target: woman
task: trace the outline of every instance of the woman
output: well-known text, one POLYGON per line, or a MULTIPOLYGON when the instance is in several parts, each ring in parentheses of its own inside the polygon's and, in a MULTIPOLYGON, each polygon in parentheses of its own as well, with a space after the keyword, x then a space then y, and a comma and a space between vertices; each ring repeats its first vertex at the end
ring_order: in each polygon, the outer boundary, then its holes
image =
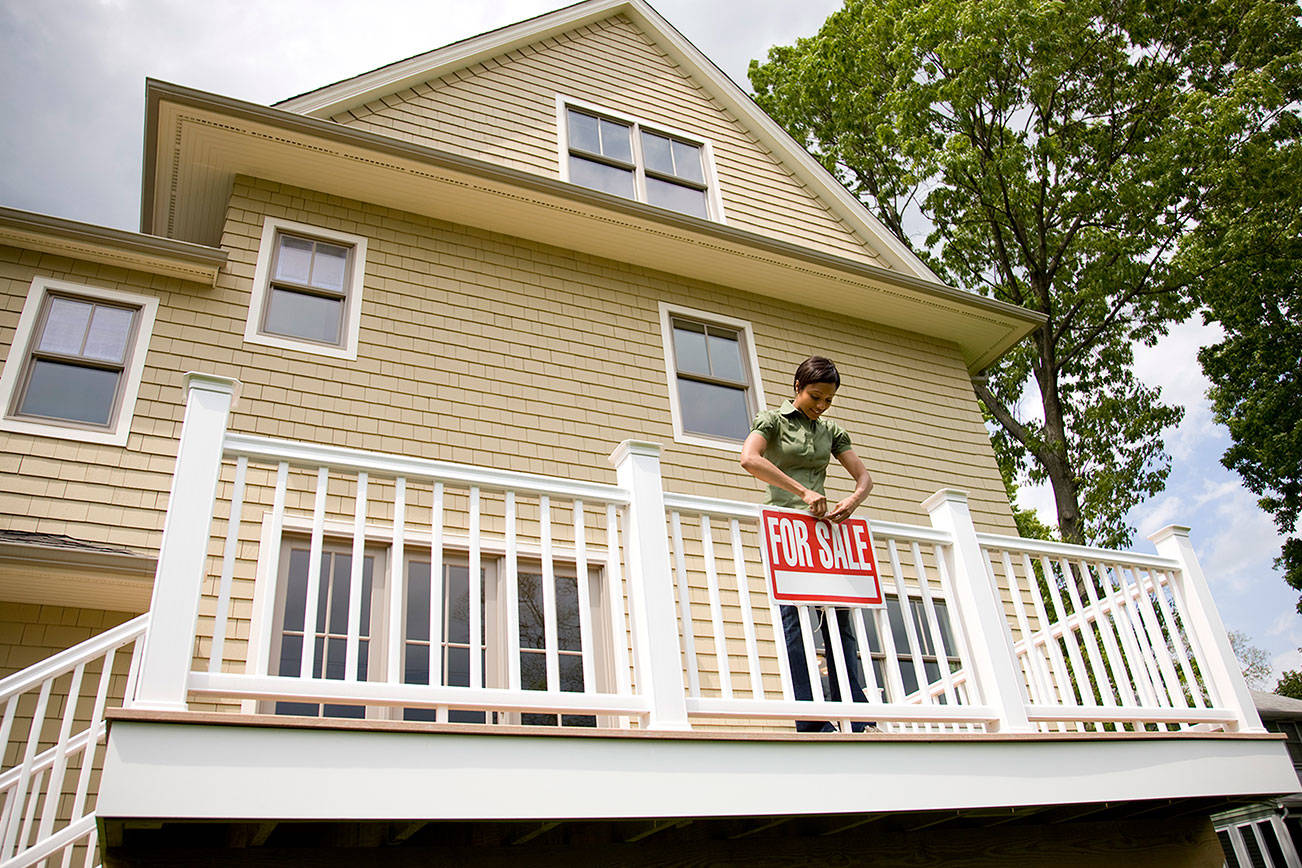
MULTIPOLYGON (((830 406, 840 385, 840 375, 831 360, 813 355, 798 366, 794 378, 794 397, 776 409, 759 412, 742 447, 741 467, 768 486, 767 505, 808 510, 811 514, 837 523, 849 517, 873 488, 871 477, 860 458, 853 451, 848 434, 834 422, 821 418, 830 406), (827 467, 833 455, 855 480, 854 493, 833 505, 828 503, 824 490, 827 467)), ((796 606, 780 606, 795 696, 799 700, 813 699, 796 606)), ((836 609, 840 638, 849 669, 848 676, 853 701, 866 702, 858 664, 858 649, 848 609, 836 609)), ((823 617, 821 626, 828 666, 832 700, 839 701, 841 697, 828 619, 823 617)), ((798 732, 834 731, 829 721, 797 721, 798 732)), ((852 725, 856 732, 863 731, 866 725, 858 720, 852 725)))

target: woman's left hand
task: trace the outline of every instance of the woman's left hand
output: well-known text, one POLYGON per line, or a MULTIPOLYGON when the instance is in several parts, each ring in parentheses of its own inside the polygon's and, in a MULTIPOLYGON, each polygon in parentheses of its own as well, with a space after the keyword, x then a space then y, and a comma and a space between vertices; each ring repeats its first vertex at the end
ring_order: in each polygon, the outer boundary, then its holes
POLYGON ((838 503, 826 513, 824 517, 835 523, 839 523, 850 517, 860 503, 856 498, 850 497, 838 503))

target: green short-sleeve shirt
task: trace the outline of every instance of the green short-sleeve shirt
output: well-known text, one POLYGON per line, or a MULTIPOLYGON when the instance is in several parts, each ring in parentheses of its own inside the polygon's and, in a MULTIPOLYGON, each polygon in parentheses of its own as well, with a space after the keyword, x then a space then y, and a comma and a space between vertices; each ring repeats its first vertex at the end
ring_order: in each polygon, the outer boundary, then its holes
MULTIPOLYGON (((830 458, 851 448, 850 436, 836 423, 825 419, 811 420, 787 399, 778 409, 761 411, 754 420, 750 429, 759 433, 768 441, 763 455, 784 473, 811 490, 823 493, 827 468, 830 458)), ((766 504, 799 509, 805 508, 805 504, 800 497, 779 487, 769 485, 766 504)))

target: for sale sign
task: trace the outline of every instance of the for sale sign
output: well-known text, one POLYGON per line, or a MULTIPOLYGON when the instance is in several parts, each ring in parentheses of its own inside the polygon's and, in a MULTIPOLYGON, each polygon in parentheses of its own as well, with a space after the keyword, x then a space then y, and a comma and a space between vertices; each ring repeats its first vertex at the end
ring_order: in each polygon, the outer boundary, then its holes
POLYGON ((870 528, 865 518, 850 518, 838 524, 803 512, 774 508, 762 508, 761 513, 761 540, 770 591, 774 600, 786 604, 811 604, 867 607, 882 606, 883 602, 870 528))

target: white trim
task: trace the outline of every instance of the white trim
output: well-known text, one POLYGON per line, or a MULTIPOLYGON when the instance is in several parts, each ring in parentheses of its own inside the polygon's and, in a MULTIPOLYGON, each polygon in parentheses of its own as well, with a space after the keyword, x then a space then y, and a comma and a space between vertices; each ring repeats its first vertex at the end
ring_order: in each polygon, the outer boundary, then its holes
MULTIPOLYGON (((567 108, 572 108, 630 125, 633 129, 631 146, 635 171, 635 201, 648 205, 645 181, 645 167, 641 149, 640 131, 662 134, 700 147, 707 206, 707 220, 727 224, 711 142, 697 134, 663 124, 651 122, 583 100, 556 93, 557 148, 559 179, 570 184, 567 108)), ((666 206, 665 210, 677 213, 685 213, 666 206)))
MULTIPOLYGON (((1052 740, 934 739, 882 736, 820 740, 728 739, 492 734, 489 728, 461 732, 369 730, 349 720, 337 728, 157 723, 117 719, 109 736, 97 812, 101 817, 274 820, 537 819, 541 812, 554 819, 854 814, 1254 795, 1297 785, 1281 743, 1254 739, 1167 738, 1105 741, 1088 738, 1052 740)), ((404 704, 428 687, 366 684, 366 690, 404 704)), ((645 708, 643 698, 572 694, 577 701, 645 708)), ((263 679, 204 674, 205 684, 259 688, 263 679)), ((318 682, 314 687, 337 689, 345 682, 318 682)), ((553 697, 538 693, 539 705, 553 697)))
POLYGON ((58 280, 38 276, 32 281, 0 379, 0 407, 4 414, 0 419, 0 430, 117 446, 126 446, 159 302, 156 297, 58 280), (83 427, 73 423, 61 424, 56 421, 37 421, 9 416, 8 411, 28 356, 35 326, 45 299, 51 290, 91 299, 119 303, 138 307, 139 319, 127 366, 123 370, 122 391, 112 428, 99 430, 83 427))
POLYGON ((736 329, 744 335, 745 355, 751 387, 748 397, 752 417, 767 406, 758 361, 752 328, 748 321, 661 301, 659 307, 662 347, 675 442, 696 446, 740 452, 742 441, 709 436, 685 431, 682 423, 677 385, 677 377, 672 339, 671 317, 676 315, 736 329))
POLYGON ((357 356, 368 241, 365 237, 267 216, 264 220, 255 273, 253 279, 244 342, 264 345, 355 361, 357 356), (335 347, 309 341, 261 333, 259 329, 269 286, 271 262, 274 258, 276 237, 279 232, 287 232, 338 243, 351 247, 351 263, 344 316, 342 345, 335 347))

